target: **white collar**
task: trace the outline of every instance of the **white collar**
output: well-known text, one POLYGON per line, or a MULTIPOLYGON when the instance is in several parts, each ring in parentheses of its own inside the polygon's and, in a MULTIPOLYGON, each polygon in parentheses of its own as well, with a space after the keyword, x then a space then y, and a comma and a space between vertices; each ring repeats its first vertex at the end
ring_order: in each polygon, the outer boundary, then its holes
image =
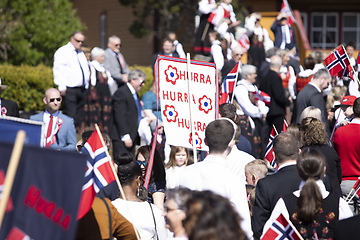
POLYGON ((308 83, 315 87, 318 91, 319 92, 321 93, 321 91, 319 87, 314 83, 312 82, 310 82, 308 83))
POLYGON ((356 124, 360 124, 360 119, 359 118, 355 118, 350 122, 356 124))
POLYGON ((295 160, 293 161, 289 161, 282 164, 278 169, 278 171, 283 168, 289 166, 296 165, 296 161, 295 160))
POLYGON ((95 60, 94 59, 91 63, 91 64, 96 70, 100 72, 104 72, 105 70, 104 66, 97 61, 95 60))
MULTIPOLYGON (((323 199, 327 197, 329 194, 329 192, 327 191, 323 182, 321 179, 320 179, 316 181, 316 185, 317 184, 322 195, 322 197, 323 199)), ((301 181, 300 185, 299 186, 299 190, 298 190, 292 193, 297 197, 299 197, 302 189, 305 183, 305 181, 301 181)))
POLYGON ((225 161, 227 160, 221 157, 216 156, 209 154, 204 160, 204 162, 211 162, 213 163, 225 165, 225 161))
POLYGON ((135 94, 136 92, 132 85, 128 82, 126 83, 132 94, 135 94))

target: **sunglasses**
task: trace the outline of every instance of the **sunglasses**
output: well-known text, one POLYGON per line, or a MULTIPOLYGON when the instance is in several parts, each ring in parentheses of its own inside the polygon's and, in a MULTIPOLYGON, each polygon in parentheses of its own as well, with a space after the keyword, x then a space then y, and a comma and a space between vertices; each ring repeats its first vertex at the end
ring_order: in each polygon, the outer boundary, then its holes
POLYGON ((120 46, 121 48, 122 44, 115 44, 116 47, 119 47, 120 46))
POLYGON ((136 160, 136 161, 139 165, 139 166, 143 165, 145 168, 147 165, 148 164, 144 161, 140 161, 136 160))
POLYGON ((74 40, 79 43, 83 43, 85 41, 77 40, 75 37, 74 40))
POLYGON ((62 99, 63 98, 53 98, 49 99, 49 102, 54 102, 56 99, 59 103, 62 99))

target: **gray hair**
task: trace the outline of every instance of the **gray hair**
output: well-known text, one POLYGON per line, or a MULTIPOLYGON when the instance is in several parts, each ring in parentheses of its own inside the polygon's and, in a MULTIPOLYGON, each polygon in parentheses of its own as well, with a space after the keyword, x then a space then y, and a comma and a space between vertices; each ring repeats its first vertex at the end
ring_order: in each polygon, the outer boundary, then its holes
POLYGON ((325 78, 323 79, 331 78, 331 76, 329 72, 326 68, 325 68, 318 70, 314 75, 313 79, 319 79, 321 77, 325 78))
POLYGON ((279 68, 282 64, 282 60, 280 56, 276 55, 275 55, 271 57, 270 68, 279 68))
POLYGON ((91 51, 91 56, 93 60, 94 58, 99 56, 101 55, 104 55, 105 51, 101 48, 97 47, 94 47, 91 51))
POLYGON ((135 80, 140 78, 144 78, 142 79, 145 80, 147 76, 146 75, 142 70, 138 69, 132 69, 129 74, 128 78, 128 82, 132 81, 131 80, 131 79, 135 79, 135 80))
POLYGON ((186 210, 186 204, 188 200, 192 197, 192 192, 190 189, 183 187, 178 187, 171 189, 167 189, 166 195, 167 197, 167 201, 171 199, 174 201, 177 206, 178 209, 182 210, 186 210))
POLYGON ((255 66, 251 65, 247 64, 249 65, 243 65, 241 68, 241 76, 243 79, 247 79, 246 78, 249 73, 250 75, 254 73, 254 70, 256 73, 257 68, 255 66))
POLYGON ((113 36, 110 36, 108 40, 108 44, 111 44, 115 39, 119 39, 121 42, 121 39, 115 35, 111 35, 113 36))
POLYGON ((276 47, 275 47, 268 49, 266 52, 266 58, 270 58, 275 55, 279 55, 279 49, 276 47))

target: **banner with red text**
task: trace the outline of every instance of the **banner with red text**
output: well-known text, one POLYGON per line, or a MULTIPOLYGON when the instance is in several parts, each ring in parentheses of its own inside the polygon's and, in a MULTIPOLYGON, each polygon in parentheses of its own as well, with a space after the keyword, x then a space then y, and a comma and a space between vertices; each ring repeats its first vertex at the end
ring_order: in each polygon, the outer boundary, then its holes
MULTIPOLYGON (((84 180, 84 174, 86 167, 86 161, 87 155, 82 155, 76 152, 60 151, 36 147, 24 146, 14 181, 0 233, 0 239, 8 239, 12 240, 23 239, 53 239, 74 239, 77 226, 76 218, 80 201, 81 191, 84 180)), ((0 190, 2 190, 6 172, 13 146, 11 143, 0 142, 0 190)))
POLYGON ((190 105, 192 113, 192 123, 194 127, 196 145, 197 149, 207 151, 208 149, 204 142, 205 134, 205 129, 208 123, 214 120, 218 114, 218 83, 216 77, 216 68, 214 63, 203 62, 199 61, 191 61, 189 75, 190 81, 187 80, 187 64, 186 59, 175 58, 160 55, 157 60, 155 68, 155 76, 159 89, 159 94, 161 106, 162 117, 166 135, 167 144, 192 148, 192 128, 190 122, 190 105), (191 86, 191 94, 189 91, 188 82, 191 86))

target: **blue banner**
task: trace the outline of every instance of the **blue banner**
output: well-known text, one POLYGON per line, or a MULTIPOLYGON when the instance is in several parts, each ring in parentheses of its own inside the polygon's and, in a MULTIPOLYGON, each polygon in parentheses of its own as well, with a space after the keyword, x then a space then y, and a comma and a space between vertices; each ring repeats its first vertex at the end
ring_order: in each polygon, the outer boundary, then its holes
MULTIPOLYGON (((77 226, 76 220, 78 211, 86 167, 86 156, 78 153, 54 150, 30 146, 24 146, 6 211, 0 233, 0 239, 25 239, 18 236, 39 240, 42 239, 46 240, 50 239, 54 240, 73 239, 75 235, 77 226)), ((13 147, 13 144, 0 142, 0 190, 2 185, 13 147)))

